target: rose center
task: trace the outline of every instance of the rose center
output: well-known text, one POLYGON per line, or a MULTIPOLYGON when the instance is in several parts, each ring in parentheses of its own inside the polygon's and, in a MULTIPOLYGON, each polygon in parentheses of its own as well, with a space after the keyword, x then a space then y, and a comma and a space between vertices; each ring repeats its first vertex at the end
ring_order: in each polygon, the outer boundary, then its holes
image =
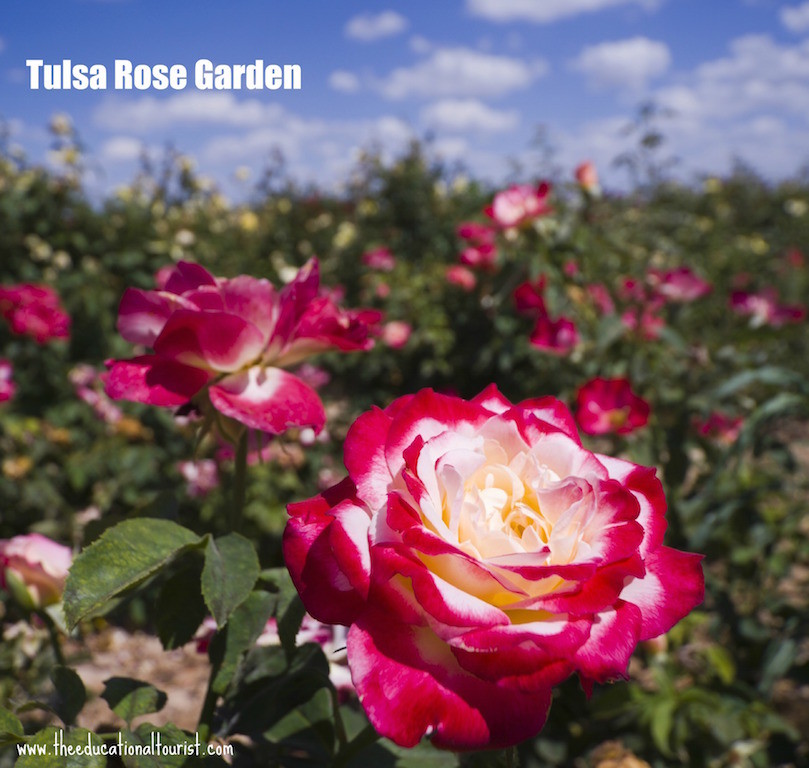
POLYGON ((542 513, 536 491, 536 484, 521 478, 512 467, 501 464, 485 464, 469 477, 464 485, 464 495, 458 531, 460 542, 473 543, 483 557, 502 553, 506 551, 534 551, 548 542, 552 529, 551 523, 542 513))

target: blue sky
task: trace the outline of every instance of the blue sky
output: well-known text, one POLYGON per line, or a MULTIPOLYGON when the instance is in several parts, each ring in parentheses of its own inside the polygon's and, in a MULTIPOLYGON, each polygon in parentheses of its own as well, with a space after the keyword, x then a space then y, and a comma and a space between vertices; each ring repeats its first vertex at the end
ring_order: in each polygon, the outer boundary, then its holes
POLYGON ((52 140, 46 128, 54 113, 69 113, 89 153, 92 186, 102 190, 131 179, 142 150, 158 155, 167 144, 194 158, 199 171, 238 197, 235 169, 249 169, 255 181, 274 148, 284 152, 289 169, 299 180, 333 186, 346 179, 360 149, 372 143, 392 157, 413 137, 432 136, 430 151, 451 164, 461 162, 472 174, 496 181, 503 179, 517 161, 528 177, 541 172, 532 142, 540 125, 566 173, 584 158, 595 161, 608 187, 624 183, 612 160, 631 146, 622 130, 648 98, 673 113, 662 125, 682 178, 728 171, 735 156, 773 180, 794 175, 809 159, 809 1, 793 0, 415 0, 409 2, 221 0, 41 0, 7 2, 0 20, 0 111, 12 138, 34 160, 46 160, 52 140), (298 91, 199 91, 192 82, 180 91, 114 91, 111 73, 115 59, 130 59, 136 64, 184 64, 190 71, 200 57, 221 64, 279 63, 301 65, 303 87, 298 91), (36 57, 50 63, 105 64, 110 75, 106 91, 31 90, 25 61, 36 57))

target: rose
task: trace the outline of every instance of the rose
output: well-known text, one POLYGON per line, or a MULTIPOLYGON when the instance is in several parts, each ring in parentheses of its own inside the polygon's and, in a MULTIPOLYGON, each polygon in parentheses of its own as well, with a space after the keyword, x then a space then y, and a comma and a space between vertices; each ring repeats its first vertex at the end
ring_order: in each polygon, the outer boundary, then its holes
POLYGON ((30 284, 21 284, 7 287, 0 287, 0 313, 9 323, 14 333, 31 336, 38 343, 42 344, 53 338, 68 338, 70 328, 70 318, 62 307, 58 296, 53 289, 46 285, 30 284))
POLYGON ((685 303, 693 301, 704 296, 712 291, 712 286, 693 272, 690 268, 684 266, 679 268, 667 271, 656 269, 650 269, 647 275, 647 279, 658 295, 669 301, 685 303))
POLYGON ((122 298, 117 327, 127 341, 152 347, 155 354, 111 362, 106 388, 110 397, 170 407, 192 403, 203 412, 211 408, 251 428, 277 435, 291 426, 322 428, 325 418, 322 403, 312 387, 284 369, 327 349, 362 350, 371 348, 370 327, 379 320, 379 312, 342 310, 329 296, 318 294, 319 278, 317 261, 311 259, 280 292, 269 281, 244 275, 231 279, 214 277, 199 265, 181 261, 168 277, 162 290, 146 291, 129 287, 122 298))
POLYGON ((321 495, 292 505, 283 543, 285 560, 308 612, 320 621, 350 626, 347 637, 348 663, 359 698, 376 730, 402 746, 412 746, 428 733, 439 748, 466 749, 509 746, 536 734, 545 722, 553 685, 577 672, 585 686, 624 675, 636 643, 663 634, 703 599, 700 557, 663 546, 665 498, 654 470, 590 452, 581 446, 570 411, 552 397, 511 404, 492 386, 470 401, 425 390, 359 416, 346 437, 344 459, 350 476, 321 495))
POLYGON ((529 338, 530 343, 537 348, 549 353, 559 355, 564 355, 568 353, 578 344, 579 338, 578 330, 573 320, 564 316, 552 318, 548 312, 544 297, 546 286, 546 276, 541 274, 535 282, 527 281, 519 285, 515 290, 513 295, 516 307, 519 312, 535 316, 536 320, 535 326, 529 338))
POLYGON ((408 323, 401 321, 390 321, 383 325, 381 331, 381 337, 385 344, 392 349, 400 349, 406 345, 412 333, 412 328, 408 323))
POLYGON ((385 272, 390 272, 395 268, 396 262, 395 256, 391 253, 389 249, 383 247, 364 253, 362 257, 362 263, 369 268, 385 272))
POLYGON ((649 403, 634 393, 628 380, 623 378, 607 379, 596 377, 581 386, 577 394, 577 421, 582 430, 588 434, 597 435, 612 433, 628 434, 644 426, 648 421, 650 410, 649 403))
POLYGON ((750 316, 752 327, 759 327, 765 325, 777 328, 789 323, 800 323, 806 316, 806 308, 800 305, 785 305, 778 304, 778 295, 774 288, 766 288, 759 293, 754 293, 742 291, 733 291, 730 298, 730 308, 738 314, 750 316))
POLYGON ((552 209, 548 203, 548 198, 550 191, 550 185, 544 182, 538 186, 526 185, 514 185, 496 194, 490 207, 485 209, 485 213, 501 228, 511 228, 523 225, 540 216, 550 213, 552 209))
POLYGON ((575 177, 582 190, 587 194, 596 197, 600 196, 601 190, 597 170, 594 164, 590 161, 585 161, 578 165, 575 170, 575 177))
POLYGON ((447 268, 445 274, 447 282, 460 287, 465 291, 470 292, 475 288, 477 281, 475 274, 469 269, 461 265, 452 265, 447 268))
POLYGON ((34 533, 15 537, 7 540, 0 540, 0 586, 6 589, 22 604, 30 609, 38 609, 59 602, 72 560, 71 549, 40 534, 34 533))
POLYGON ((16 390, 16 387, 13 378, 13 369, 12 364, 8 360, 0 358, 0 402, 4 402, 13 398, 16 390))

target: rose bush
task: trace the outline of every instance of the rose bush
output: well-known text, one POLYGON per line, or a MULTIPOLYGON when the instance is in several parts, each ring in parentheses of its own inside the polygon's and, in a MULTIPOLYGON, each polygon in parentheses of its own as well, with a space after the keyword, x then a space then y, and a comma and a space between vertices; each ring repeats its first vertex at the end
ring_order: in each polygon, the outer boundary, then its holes
POLYGON ((322 622, 350 625, 347 640, 348 663, 361 702, 376 730, 401 745, 412 746, 429 733, 440 748, 469 749, 510 746, 537 733, 546 720, 553 686, 577 672, 585 688, 624 675, 636 643, 663 634, 703 600, 702 557, 663 547, 666 501, 655 470, 591 452, 581 445, 570 411, 551 397, 512 404, 492 385, 470 401, 425 390, 359 416, 346 437, 344 457, 349 477, 317 497, 291 505, 283 545, 287 567, 309 613, 322 622))
POLYGON ((173 408, 191 402, 203 412, 210 407, 248 427, 276 435, 293 426, 310 426, 321 430, 325 419, 322 403, 312 387, 284 369, 326 349, 359 350, 371 348, 370 327, 379 320, 379 312, 342 310, 327 296, 319 295, 319 271, 317 261, 311 259, 280 292, 267 280, 250 277, 216 278, 199 265, 183 261, 167 276, 163 289, 146 291, 130 287, 122 297, 117 327, 126 341, 152 347, 154 354, 110 362, 106 390, 111 397, 173 408))

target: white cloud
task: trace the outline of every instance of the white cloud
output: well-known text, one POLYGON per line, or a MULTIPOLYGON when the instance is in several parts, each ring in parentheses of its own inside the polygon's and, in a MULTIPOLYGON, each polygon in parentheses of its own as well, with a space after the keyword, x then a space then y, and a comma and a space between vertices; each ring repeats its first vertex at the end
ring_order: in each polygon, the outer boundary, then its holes
POLYGON ((433 49, 433 44, 426 38, 420 35, 415 35, 410 38, 409 43, 410 49, 417 54, 425 54, 429 52, 433 49))
POLYGON ((484 133, 497 133, 511 130, 519 124, 519 113, 515 111, 498 111, 474 99, 445 99, 425 107, 421 112, 421 119, 424 124, 439 131, 459 133, 471 132, 484 133))
POLYGON ((700 121, 730 119, 762 112, 791 114, 805 121, 809 113, 809 39, 798 44, 780 46, 766 35, 750 35, 734 40, 731 44, 731 56, 700 65, 691 76, 677 85, 660 89, 656 96, 661 105, 671 107, 684 118, 700 121))
POLYGON ((319 118, 305 118, 281 109, 276 116, 260 126, 250 128, 245 131, 214 137, 205 144, 200 153, 201 162, 210 167, 216 167, 224 171, 240 165, 258 166, 275 150, 282 151, 289 171, 295 179, 325 185, 347 177, 360 150, 372 146, 378 148, 384 157, 389 159, 402 151, 414 136, 412 129, 403 121, 395 117, 386 116, 365 120, 326 120, 319 118))
POLYGON ((526 88, 536 79, 544 75, 548 68, 546 63, 540 60, 530 63, 514 58, 492 55, 465 48, 445 48, 434 50, 429 57, 410 67, 397 68, 377 84, 380 91, 388 99, 401 99, 409 97, 467 97, 498 96, 510 91, 526 88))
POLYGON ((629 39, 598 44, 585 48, 571 64, 571 68, 583 73, 593 87, 616 87, 636 90, 644 87, 650 79, 662 75, 669 69, 671 62, 671 55, 667 46, 663 43, 643 37, 635 37, 629 39))
POLYGON ((473 14, 496 22, 525 21, 544 24, 571 17, 624 5, 638 5, 650 10, 659 6, 661 0, 467 0, 466 5, 468 11, 473 14))
POLYGON ((360 88, 360 82, 358 77, 353 73, 343 70, 335 70, 329 77, 328 82, 331 88, 337 91, 348 93, 356 93, 360 88))
POLYGON ((362 14, 354 17, 345 25, 345 33, 348 37, 365 42, 369 42, 403 33, 410 25, 406 18, 392 10, 387 10, 376 14, 362 14))
POLYGON ((144 133, 178 125, 201 124, 231 126, 248 126, 259 125, 282 109, 278 104, 268 104, 253 98, 238 101, 232 92, 198 92, 191 91, 164 98, 149 96, 128 100, 113 97, 104 100, 94 113, 93 118, 97 126, 112 130, 127 130, 138 133, 144 133))
POLYGON ((792 32, 801 33, 809 30, 809 1, 798 6, 788 6, 782 7, 779 13, 780 19, 783 25, 792 32))
POLYGON ((142 142, 131 137, 119 136, 107 140, 102 146, 100 150, 100 154, 106 161, 115 162, 136 160, 143 154, 144 146, 142 142))
MULTIPOLYGON (((690 72, 678 74, 678 83, 655 89, 650 96, 658 106, 671 111, 671 115, 660 120, 658 126, 666 140, 661 155, 678 157, 681 161, 673 171, 688 181, 698 174, 730 172, 734 158, 741 158, 768 179, 775 180, 793 176, 809 159, 809 39, 794 45, 779 45, 765 35, 752 35, 733 40, 728 56, 706 62, 690 72)), ((635 140, 622 135, 629 119, 612 117, 593 121, 553 139, 560 149, 560 161, 570 167, 585 158, 593 159, 609 180, 611 162, 619 153, 632 149, 635 140)))

